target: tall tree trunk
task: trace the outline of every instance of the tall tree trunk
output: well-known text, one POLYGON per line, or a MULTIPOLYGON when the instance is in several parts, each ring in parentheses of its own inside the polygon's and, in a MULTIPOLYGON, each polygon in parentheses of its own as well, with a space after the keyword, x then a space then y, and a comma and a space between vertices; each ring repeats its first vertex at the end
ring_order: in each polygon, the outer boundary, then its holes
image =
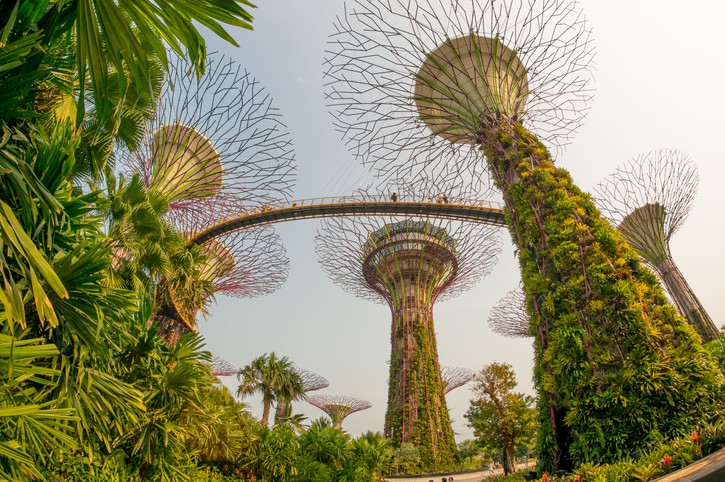
POLYGON ((516 467, 515 448, 514 444, 510 442, 505 442, 503 449, 503 464, 504 474, 507 475, 514 473, 516 471, 516 467))

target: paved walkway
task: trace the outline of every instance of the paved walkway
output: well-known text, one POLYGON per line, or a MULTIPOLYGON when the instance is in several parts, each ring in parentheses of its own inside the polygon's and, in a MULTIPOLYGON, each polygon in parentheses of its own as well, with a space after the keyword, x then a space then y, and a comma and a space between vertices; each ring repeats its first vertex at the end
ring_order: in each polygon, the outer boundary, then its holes
MULTIPOLYGON (((436 482, 441 482, 442 477, 453 477, 453 482, 478 482, 490 476, 488 470, 484 468, 484 470, 474 472, 456 473, 445 473, 427 476, 403 477, 387 477, 386 480, 393 482, 427 482, 431 481, 436 482)), ((534 463, 524 464, 517 464, 517 470, 527 469, 529 467, 533 468, 535 465, 534 463)), ((503 468, 498 469, 494 469, 494 475, 503 475, 503 468)))

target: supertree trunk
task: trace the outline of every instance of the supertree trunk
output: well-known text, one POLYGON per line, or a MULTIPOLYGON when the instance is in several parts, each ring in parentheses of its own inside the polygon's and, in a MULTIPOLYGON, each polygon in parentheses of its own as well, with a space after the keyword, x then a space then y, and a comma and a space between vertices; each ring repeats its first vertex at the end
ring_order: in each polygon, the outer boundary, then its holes
POLYGON ((583 460, 609 460, 638 449, 654 430, 668 437, 693 426, 712 405, 722 382, 712 370, 693 331, 669 304, 652 273, 635 262, 637 254, 596 209, 590 197, 575 186, 567 172, 555 167, 546 148, 518 122, 498 117, 485 118, 480 140, 495 182, 503 194, 511 237, 517 248, 532 326, 537 334, 535 382, 540 393, 541 435, 544 468, 571 469, 574 455, 583 460), (688 377, 680 376, 678 367, 694 364, 698 368, 688 369, 688 377))
POLYGON ((428 463, 439 464, 452 462, 456 447, 445 398, 438 357, 433 321, 432 308, 419 309, 415 306, 408 306, 394 311, 391 335, 391 350, 388 403, 385 421, 385 434, 396 446, 410 441, 421 450, 421 458, 428 463))
POLYGON ((705 342, 718 339, 720 335, 711 319, 697 297, 692 290, 684 277, 671 258, 667 258, 655 266, 656 271, 659 273, 673 300, 682 314, 688 319, 705 342))

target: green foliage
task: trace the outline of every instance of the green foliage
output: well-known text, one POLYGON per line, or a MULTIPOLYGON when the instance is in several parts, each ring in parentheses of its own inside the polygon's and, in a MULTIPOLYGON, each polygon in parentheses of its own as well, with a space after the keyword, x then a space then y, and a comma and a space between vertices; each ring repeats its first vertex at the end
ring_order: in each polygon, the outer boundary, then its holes
POLYGON ((416 473, 422 469, 422 462, 419 448, 408 442, 399 445, 394 451, 394 468, 396 474, 412 474, 416 473))
POLYGON ((401 445, 404 440, 413 443, 419 450, 422 467, 438 467, 453 463, 456 453, 456 447, 443 389, 432 317, 432 312, 422 312, 417 310, 410 312, 402 310, 393 310, 398 313, 393 321, 393 332, 391 338, 391 357, 388 390, 388 407, 385 418, 385 433, 395 446, 401 445), (414 343, 407 342, 412 338, 414 343))
POLYGON ((719 421, 705 426, 690 434, 671 441, 659 444, 641 454, 638 451, 636 460, 631 458, 611 464, 604 465, 592 463, 586 463, 577 468, 573 473, 582 477, 583 482, 619 482, 624 480, 643 481, 649 481, 690 464, 702 457, 707 455, 725 446, 725 424, 719 421))
POLYGON ((722 372, 725 374, 725 329, 720 334, 720 338, 712 341, 706 344, 705 347, 708 352, 713 358, 719 366, 722 372))
POLYGON ((483 368, 474 389, 477 397, 471 401, 471 406, 465 415, 474 431, 479 444, 490 451, 503 450, 504 469, 506 474, 515 472, 516 446, 530 441, 536 432, 535 409, 531 408, 534 401, 532 397, 511 391, 516 387, 515 373, 509 364, 492 363, 483 368))
POLYGON ((301 397, 304 393, 303 380, 291 361, 286 357, 279 357, 273 352, 268 355, 264 354, 256 358, 248 365, 242 368, 237 375, 240 384, 236 394, 243 397, 256 393, 262 394, 263 400, 263 413, 261 422, 264 426, 268 424, 271 406, 273 402, 282 403, 288 403, 301 397))
POLYGON ((668 302, 654 275, 646 267, 633 268, 637 255, 620 234, 603 219, 589 196, 575 187, 567 171, 555 168, 545 147, 520 125, 503 119, 490 119, 481 139, 495 179, 504 196, 510 233, 517 248, 536 350, 535 382, 539 391, 541 464, 551 470, 558 459, 561 466, 570 466, 576 460, 600 462, 622 459, 660 437, 672 437, 691 430, 718 406, 723 396, 723 378, 703 349, 699 338, 668 302))
POLYGON ((43 360, 56 358, 58 354, 56 347, 39 339, 25 338, 25 334, 18 335, 0 334, 0 376, 3 382, 0 387, 0 478, 19 482, 33 480, 42 477, 36 466, 49 461, 54 451, 71 450, 76 446, 69 421, 73 420, 73 410, 58 408, 58 400, 51 395, 60 372, 43 365, 43 360))

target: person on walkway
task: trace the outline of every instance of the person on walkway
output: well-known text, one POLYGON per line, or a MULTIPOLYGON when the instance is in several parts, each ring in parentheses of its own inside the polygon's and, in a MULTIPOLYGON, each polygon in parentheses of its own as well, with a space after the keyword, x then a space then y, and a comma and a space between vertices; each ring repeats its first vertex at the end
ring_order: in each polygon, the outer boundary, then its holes
POLYGON ((395 192, 393 192, 391 196, 391 201, 393 202, 397 202, 398 198, 397 193, 395 192))

